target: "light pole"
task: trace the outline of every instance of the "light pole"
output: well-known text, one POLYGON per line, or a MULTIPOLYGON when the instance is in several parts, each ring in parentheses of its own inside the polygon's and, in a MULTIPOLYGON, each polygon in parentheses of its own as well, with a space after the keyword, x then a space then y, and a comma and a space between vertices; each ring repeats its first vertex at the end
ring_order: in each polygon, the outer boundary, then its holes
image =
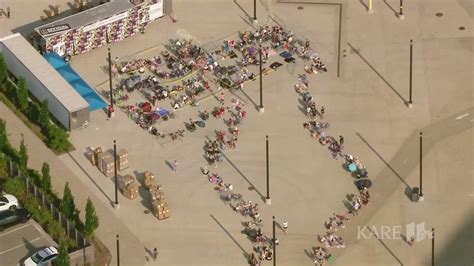
POLYGON ((276 266, 276 242, 275 227, 276 227, 275 216, 273 216, 273 240, 272 238, 273 244, 273 265, 276 266))
POLYGON ((260 91, 260 104, 258 108, 259 113, 263 113, 264 112, 263 99, 263 83, 262 66, 262 47, 260 43, 259 46, 259 73, 260 91))
POLYGON ((367 12, 370 14, 374 12, 373 7, 373 3, 372 3, 373 1, 372 0, 368 0, 368 7, 367 12))
POLYGON ((398 17, 400 19, 404 19, 403 6, 403 0, 400 0, 400 7, 398 17))
POLYGON ((116 250, 117 262, 117 266, 120 266, 120 249, 119 236, 117 233, 116 238, 116 250))
POLYGON ((422 171, 423 167, 422 166, 422 141, 423 139, 422 132, 420 132, 419 135, 420 155, 419 153, 420 159, 420 167, 419 165, 420 171, 420 185, 419 200, 422 201, 423 201, 422 185, 422 176, 423 178, 422 171))
POLYGON ((434 266, 435 264, 434 250, 435 244, 435 232, 433 227, 432 230, 432 252, 431 261, 432 259, 431 265, 434 266))
POLYGON ((109 81, 110 99, 109 114, 108 114, 111 118, 114 110, 113 104, 114 105, 113 101, 113 96, 112 79, 112 66, 111 57, 110 46, 108 49, 108 59, 109 69, 108 67, 109 73, 109 81))
POLYGON ((114 152, 113 156, 114 162, 114 168, 115 186, 115 199, 114 206, 115 208, 119 208, 118 195, 118 188, 117 171, 117 162, 116 145, 116 140, 114 140, 114 152))
POLYGON ((253 21, 256 25, 257 22, 257 12, 256 8, 257 4, 257 0, 254 0, 254 8, 253 21))
POLYGON ((409 81, 409 96, 408 107, 411 108, 412 108, 413 104, 412 99, 412 76, 413 78, 412 71, 413 51, 413 40, 410 40, 410 56, 409 81))
POLYGON ((266 135, 266 176, 267 194, 265 199, 265 203, 267 204, 271 204, 270 191, 269 187, 270 183, 269 178, 269 142, 268 135, 266 135))

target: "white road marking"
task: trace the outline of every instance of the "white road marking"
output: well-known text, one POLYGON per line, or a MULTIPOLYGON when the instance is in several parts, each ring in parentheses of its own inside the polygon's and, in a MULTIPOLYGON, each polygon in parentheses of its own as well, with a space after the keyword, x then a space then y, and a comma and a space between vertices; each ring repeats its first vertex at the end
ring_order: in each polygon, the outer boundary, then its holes
POLYGON ((19 227, 5 233, 1 234, 0 233, 0 237, 3 236, 4 236, 11 233, 21 229, 32 225, 30 222, 29 224, 23 225, 19 227))
MULTIPOLYGON (((25 244, 21 244, 16 246, 1 252, 0 251, 0 255, 1 255, 14 250, 21 247, 25 246, 25 244)), ((37 238, 36 238, 32 240, 26 240, 30 243, 32 243, 36 241, 41 239, 43 237, 39 237, 37 238)))
POLYGON ((465 117, 469 116, 470 114, 469 113, 465 113, 465 114, 459 116, 455 118, 455 120, 459 120, 464 118, 465 117))

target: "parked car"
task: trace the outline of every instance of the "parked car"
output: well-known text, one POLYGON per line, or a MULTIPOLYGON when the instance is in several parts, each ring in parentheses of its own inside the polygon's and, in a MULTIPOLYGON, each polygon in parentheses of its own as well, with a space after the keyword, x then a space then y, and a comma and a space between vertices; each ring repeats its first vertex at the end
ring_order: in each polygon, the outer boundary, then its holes
POLYGON ((57 257, 58 253, 57 247, 51 246, 40 250, 36 252, 30 257, 25 260, 23 264, 25 266, 45 266, 52 262, 57 257))
POLYGON ((7 227, 11 226, 20 222, 24 223, 28 221, 31 216, 31 215, 27 210, 23 209, 11 209, 13 210, 8 210, 1 212, 0 213, 0 231, 2 231, 7 227))
POLYGON ((8 194, 4 194, 0 196, 0 212, 7 210, 13 210, 20 207, 17 199, 15 196, 8 194))

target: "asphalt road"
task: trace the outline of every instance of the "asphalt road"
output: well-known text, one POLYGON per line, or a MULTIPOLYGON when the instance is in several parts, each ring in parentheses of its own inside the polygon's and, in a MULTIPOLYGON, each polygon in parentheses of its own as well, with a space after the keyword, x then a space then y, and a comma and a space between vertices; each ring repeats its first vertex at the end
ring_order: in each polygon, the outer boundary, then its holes
POLYGON ((0 265, 17 265, 25 259, 41 248, 55 244, 45 233, 38 224, 31 220, 24 224, 21 223, 4 230, 0 235, 0 265))

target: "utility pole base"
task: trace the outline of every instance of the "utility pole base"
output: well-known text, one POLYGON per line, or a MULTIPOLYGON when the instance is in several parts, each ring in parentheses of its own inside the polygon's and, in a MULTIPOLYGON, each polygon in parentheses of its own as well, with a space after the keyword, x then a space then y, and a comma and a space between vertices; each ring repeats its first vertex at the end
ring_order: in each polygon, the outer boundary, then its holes
POLYGON ((407 102, 407 107, 411 109, 412 107, 413 109, 413 103, 407 102))
POLYGON ((271 198, 265 198, 265 202, 267 205, 271 205, 271 198))
POLYGON ((120 204, 118 203, 113 203, 114 210, 115 209, 119 209, 120 208, 120 204))
POLYGON ((420 202, 424 201, 424 196, 422 195, 419 196, 419 200, 420 202))
POLYGON ((405 19, 404 18, 404 14, 398 14, 397 17, 401 20, 405 19))
POLYGON ((374 9, 367 9, 367 13, 370 14, 374 13, 374 9))
POLYGON ((263 106, 259 106, 258 108, 258 112, 260 113, 264 113, 264 107, 263 106))
POLYGON ((256 19, 252 19, 253 24, 257 25, 258 24, 258 20, 256 19))

